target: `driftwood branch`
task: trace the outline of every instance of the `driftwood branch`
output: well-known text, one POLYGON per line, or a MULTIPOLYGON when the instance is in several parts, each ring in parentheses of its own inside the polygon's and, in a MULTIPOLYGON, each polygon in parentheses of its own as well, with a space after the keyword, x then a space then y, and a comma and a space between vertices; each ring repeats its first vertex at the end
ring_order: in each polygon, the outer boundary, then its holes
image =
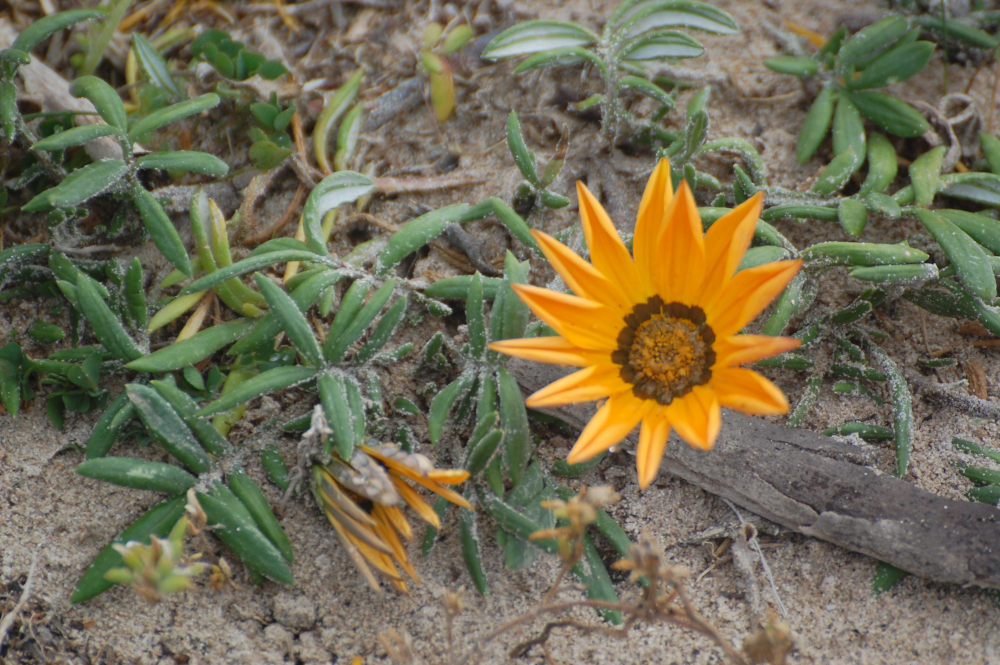
MULTIPOLYGON (((796 430, 727 411, 715 449, 707 452, 695 450, 672 437, 666 449, 662 469, 788 528, 885 561, 914 574, 935 581, 1000 589, 1000 509, 980 503, 950 500, 915 487, 909 483, 871 468, 872 449, 835 440, 806 430, 796 430)), ((512 359, 508 366, 524 389, 532 392, 562 375, 560 369, 512 359)), ((584 405, 551 409, 551 413, 580 428, 594 411, 584 405)))

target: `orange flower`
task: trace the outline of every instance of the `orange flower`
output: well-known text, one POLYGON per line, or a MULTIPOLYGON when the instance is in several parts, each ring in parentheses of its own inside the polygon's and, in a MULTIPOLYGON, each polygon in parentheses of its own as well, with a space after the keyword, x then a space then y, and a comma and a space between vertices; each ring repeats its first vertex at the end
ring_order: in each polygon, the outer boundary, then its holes
POLYGON ((396 564, 418 583, 418 575, 410 563, 400 536, 409 541, 413 536, 412 528, 401 510, 405 503, 414 509, 420 517, 436 528, 440 528, 440 520, 432 507, 422 499, 412 484, 420 485, 457 505, 471 509, 471 504, 461 495, 445 486, 459 484, 468 478, 468 471, 438 469, 423 455, 407 453, 392 445, 381 445, 376 447, 362 446, 355 449, 349 464, 334 455, 326 464, 313 466, 313 490, 317 501, 333 526, 356 566, 373 589, 379 588, 370 566, 387 577, 399 589, 405 591, 406 586, 396 564))
POLYGON ((720 430, 720 406, 752 414, 786 414, 789 404, 780 389, 758 373, 738 366, 796 348, 800 342, 793 338, 737 334, 782 291, 801 266, 801 260, 779 261, 736 272, 753 234, 762 207, 760 192, 718 220, 704 233, 694 200, 686 181, 673 193, 668 162, 662 159, 652 174, 641 201, 631 256, 603 208, 587 188, 578 182, 579 207, 591 264, 547 234, 531 231, 549 261, 576 296, 527 285, 512 285, 518 295, 559 336, 496 341, 491 349, 530 360, 575 366, 583 368, 531 394, 526 403, 533 408, 594 400, 605 400, 579 437, 567 460, 579 464, 616 444, 641 424, 636 460, 640 487, 645 488, 656 476, 671 427, 693 448, 711 449, 720 430))

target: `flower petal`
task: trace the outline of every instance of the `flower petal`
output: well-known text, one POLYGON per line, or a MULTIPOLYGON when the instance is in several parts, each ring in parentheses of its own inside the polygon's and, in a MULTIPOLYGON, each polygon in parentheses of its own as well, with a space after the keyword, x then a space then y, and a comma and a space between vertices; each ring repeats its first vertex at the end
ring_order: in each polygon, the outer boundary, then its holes
POLYGON ((667 415, 678 434, 692 447, 707 450, 713 447, 721 425, 721 414, 719 401, 712 389, 705 386, 695 386, 688 394, 674 400, 667 409, 667 415))
POLYGON ((526 401, 526 405, 533 408, 553 406, 577 402, 591 401, 604 398, 631 388, 620 376, 620 367, 610 363, 590 366, 562 378, 542 388, 530 396, 526 401))
POLYGON ((524 338, 501 340, 490 344, 489 348, 495 351, 520 358, 553 364, 576 366, 585 366, 598 362, 608 354, 604 352, 597 352, 579 348, 560 336, 549 336, 545 337, 524 338))
POLYGON ((659 161, 652 173, 644 191, 639 207, 634 232, 633 253, 638 271, 645 275, 652 275, 652 267, 660 260, 656 253, 659 234, 665 223, 666 211, 673 197, 673 192, 669 162, 664 158, 659 161))
POLYGON ((581 221, 592 263, 607 279, 619 285, 632 303, 643 301, 647 298, 648 281, 637 269, 617 230, 612 223, 606 212, 596 198, 582 183, 578 182, 577 187, 581 221))
POLYGON ((617 347, 617 336, 622 325, 621 318, 616 312, 594 301, 525 284, 511 284, 512 288, 534 313, 574 345, 587 349, 606 349, 611 350, 617 347))
POLYGON ((574 464, 586 461, 621 441, 639 422, 653 403, 635 398, 632 392, 611 396, 587 424, 567 458, 567 463, 574 464))
POLYGON ((640 489, 644 489, 650 484, 657 474, 668 439, 670 430, 670 421, 661 414, 647 416, 642 422, 636 456, 636 464, 640 489))
POLYGON ((780 389, 767 379, 755 371, 743 368, 729 367, 714 371, 710 384, 722 406, 748 414, 770 415, 787 413, 789 409, 788 401, 780 389))
POLYGON ((715 302, 710 304, 706 310, 709 323, 718 338, 726 337, 734 334, 760 313, 787 285, 798 271, 802 264, 801 260, 795 259, 769 263, 740 271, 723 287, 723 291, 715 302))
POLYGON ((576 295, 596 301, 624 312, 631 309, 626 292, 616 283, 610 280, 596 268, 566 246, 545 233, 532 230, 532 235, 538 242, 545 256, 556 271, 576 295))
POLYGON ((750 244, 761 212, 763 193, 759 192, 713 223, 705 235, 706 261, 705 265, 706 277, 702 289, 707 293, 714 293, 732 277, 750 244))
POLYGON ((687 182, 683 180, 665 213, 666 218, 654 249, 655 257, 652 266, 653 283, 658 293, 666 302, 677 301, 688 305, 697 304, 705 266, 705 248, 701 222, 693 196, 687 182))
POLYGON ((802 341, 791 337, 777 337, 762 335, 742 334, 728 337, 716 342, 713 346, 716 353, 716 367, 727 367, 752 362, 777 355, 798 348, 802 341))

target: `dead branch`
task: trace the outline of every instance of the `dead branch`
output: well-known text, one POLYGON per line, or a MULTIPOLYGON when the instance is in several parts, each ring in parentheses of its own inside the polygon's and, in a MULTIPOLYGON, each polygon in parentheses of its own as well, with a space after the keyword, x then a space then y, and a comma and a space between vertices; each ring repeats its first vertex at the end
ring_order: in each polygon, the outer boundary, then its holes
MULTIPOLYGON (((804 430, 796 430, 727 411, 715 449, 707 452, 695 450, 673 437, 665 452, 663 469, 785 527, 873 557, 930 580, 1000 589, 1000 509, 980 503, 945 499, 865 465, 872 463, 867 449, 804 430)), ((523 388, 532 392, 562 375, 562 369, 514 359, 508 365, 523 388)), ((588 404, 547 410, 581 429, 594 410, 588 404)))

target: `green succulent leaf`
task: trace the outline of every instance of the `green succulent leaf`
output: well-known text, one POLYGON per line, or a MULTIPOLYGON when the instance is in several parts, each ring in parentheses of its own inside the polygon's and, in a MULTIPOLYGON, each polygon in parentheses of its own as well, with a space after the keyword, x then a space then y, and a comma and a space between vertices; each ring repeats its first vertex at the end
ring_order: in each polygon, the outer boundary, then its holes
POLYGON ((120 533, 113 541, 103 548, 81 577, 70 599, 72 603, 79 603, 87 600, 110 588, 114 583, 105 579, 105 575, 110 569, 122 566, 122 557, 111 545, 136 541, 148 544, 152 536, 165 537, 185 512, 186 498, 178 495, 155 506, 120 533))
POLYGON ((123 391, 109 404, 92 430, 86 445, 86 459, 92 459, 104 457, 112 446, 123 426, 134 417, 135 413, 134 407, 129 400, 127 394, 123 391))
POLYGON ((801 77, 814 76, 819 72, 819 63, 814 58, 801 56, 779 56, 777 57, 769 58, 764 61, 765 66, 775 72, 801 77))
POLYGON ((350 394, 357 391, 357 386, 353 379, 340 374, 325 373, 318 376, 317 386, 327 420, 333 432, 333 441, 339 456, 346 460, 350 460, 355 447, 363 442, 363 437, 356 436, 359 421, 363 424, 365 420, 364 408, 358 409, 350 394))
POLYGON ((868 137, 867 143, 868 157, 868 174, 859 191, 862 196, 872 193, 883 193, 895 179, 898 169, 898 159, 892 143, 881 133, 873 132, 868 137))
POLYGON ((913 161, 909 168, 909 174, 913 189, 915 206, 928 207, 932 202, 936 194, 942 187, 941 170, 944 156, 947 149, 945 146, 939 146, 928 151, 913 161))
POLYGON ((480 543, 478 531, 478 520, 475 512, 462 508, 459 517, 459 534, 463 560, 477 590, 480 594, 486 596, 488 589, 488 584, 482 561, 480 550, 480 543))
POLYGON ((16 137, 17 129, 16 121, 19 114, 17 107, 17 89, 15 85, 9 81, 0 81, 0 127, 2 127, 8 143, 12 143, 16 137))
POLYGON ((424 214, 402 225, 390 238, 376 261, 376 273, 383 275, 407 256, 440 235, 451 224, 461 221, 470 210, 468 204, 453 204, 424 214))
POLYGON ((153 153, 142 156, 136 160, 136 165, 141 169, 178 170, 221 178, 228 173, 228 165, 220 159, 208 153, 196 151, 172 151, 153 153))
POLYGON ((811 158, 827 134, 834 114, 835 92, 831 86, 827 86, 820 91, 809 110, 801 128, 796 149, 796 159, 802 165, 811 158))
POLYGON ((119 159, 110 159, 91 163, 73 171, 57 185, 37 195, 21 208, 27 212, 31 212, 63 207, 76 206, 110 189, 124 177, 128 170, 126 163, 119 159))
POLYGON ((979 132, 980 145, 990 171, 996 174, 1000 175, 1000 139, 993 135, 986 132, 979 132))
POLYGON ((167 63, 152 43, 138 32, 132 33, 133 47, 138 61, 143 70, 149 78, 152 84, 164 90, 168 91, 173 99, 180 98, 184 96, 181 90, 171 75, 167 63))
MULTIPOLYGON (((351 345, 355 343, 368 328, 385 305, 391 296, 395 286, 395 280, 388 280, 373 293, 366 304, 355 310, 356 303, 349 303, 350 307, 348 314, 354 311, 358 312, 348 319, 346 315, 342 318, 339 311, 332 324, 323 348, 323 354, 327 361, 332 363, 339 362, 351 345)), ((363 291, 359 294, 363 298, 363 291)))
POLYGON ((84 144, 97 138, 117 134, 117 129, 105 124, 87 124, 59 132, 42 139, 32 145, 31 149, 36 150, 57 151, 84 144))
POLYGON ((256 283, 286 335, 308 364, 314 367, 321 367, 323 360, 322 349, 314 334, 312 327, 299 307, 285 290, 263 275, 259 273, 255 275, 256 283))
POLYGON ((428 414, 428 435, 432 445, 436 445, 440 440, 444 430, 444 426, 449 414, 456 403, 462 399, 475 384, 475 374, 471 372, 466 372, 461 374, 454 380, 435 395, 431 402, 428 414))
POLYGON ((340 171, 325 178, 314 187, 306 201, 302 215, 302 223, 309 249, 322 254, 327 254, 326 243, 322 230, 322 219, 328 212, 336 209, 343 204, 352 202, 370 193, 374 188, 374 183, 368 176, 352 171, 340 171))
POLYGON ((200 113, 216 106, 221 102, 220 97, 214 93, 207 93, 193 99, 182 101, 154 111, 134 123, 128 133, 129 141, 136 141, 153 131, 184 118, 200 113))
POLYGON ((211 467, 211 461, 204 449, 194 436, 175 409, 152 387, 141 384, 127 384, 126 389, 129 398, 149 432, 170 454, 195 473, 203 473, 211 467))
POLYGON ((216 456, 222 456, 231 445, 222 434, 206 419, 196 415, 199 406, 187 393, 178 388, 173 377, 168 375, 165 379, 151 381, 150 385, 166 400, 195 435, 207 452, 216 456))
POLYGON ((242 382, 232 390, 223 394, 217 399, 200 409, 195 415, 204 416, 216 414, 266 394, 287 388, 310 380, 316 377, 316 368, 298 366, 274 367, 242 382))
POLYGON ((363 345, 353 357, 354 363, 365 363, 374 357, 387 343, 405 315, 409 298, 405 295, 393 302, 380 319, 363 345))
POLYGON ((916 215, 946 253, 954 266, 961 282, 982 299, 989 301, 996 297, 997 293, 996 279, 988 256, 981 246, 959 227, 936 212, 928 210, 915 210, 916 215))
POLYGON ((290 564, 293 560, 293 554, 290 542, 288 538, 274 514, 267 500, 257 485, 246 474, 243 470, 238 469, 228 474, 227 479, 229 486, 233 493, 243 504, 258 527, 290 564))
POLYGON ((142 356, 128 363, 126 367, 132 370, 155 373, 174 371, 196 364, 209 357, 217 351, 241 338, 253 323, 245 318, 218 324, 202 331, 187 339, 172 344, 147 355, 142 356))
POLYGON ((501 424, 504 434, 503 454, 506 467, 512 481, 517 486, 526 470, 530 454, 531 434, 523 396, 515 379, 505 368, 501 367, 497 371, 498 392, 500 400, 501 424))
POLYGON ((119 317, 114 314, 102 297, 95 281, 91 278, 81 273, 76 284, 76 294, 78 306, 91 325, 95 334, 104 346, 117 358, 128 361, 134 360, 140 357, 142 353, 124 328, 119 317))
POLYGON ((524 141, 519 120, 516 112, 512 110, 507 119, 506 132, 508 147, 516 165, 526 180, 536 187, 542 187, 535 168, 535 158, 533 154, 527 147, 524 141))
POLYGON ((842 74, 854 70, 864 69, 882 54, 898 43, 910 29, 906 20, 898 15, 894 15, 881 20, 864 28, 845 41, 839 51, 837 60, 838 66, 842 74))
POLYGON ((838 220, 846 233, 851 236, 859 236, 864 229, 867 221, 867 209, 864 203, 856 199, 850 198, 843 198, 838 207, 838 220))
POLYGON ((847 86, 852 89, 878 88, 894 84, 909 78, 924 68, 932 55, 935 47, 934 42, 924 41, 917 41, 898 45, 879 56, 855 76, 846 81, 847 86))
POLYGON ((843 188, 860 166, 861 158, 855 151, 853 147, 848 147, 845 151, 836 155, 821 173, 811 191, 819 196, 828 196, 843 188))
POLYGON ((683 33, 674 30, 660 29, 647 32, 634 39, 629 40, 624 43, 618 52, 618 57, 640 66, 649 61, 666 61, 674 59, 698 57, 704 53, 704 48, 698 41, 683 33))
POLYGON ((930 126, 926 119, 915 109, 908 104, 890 95, 884 93, 865 91, 853 91, 848 93, 848 97, 860 111, 864 115, 888 132, 897 136, 908 138, 919 136, 928 130, 930 126))
POLYGON ((878 283, 916 284, 939 278, 939 270, 935 264, 920 263, 922 264, 888 265, 856 268, 850 271, 850 276, 857 280, 878 283))
POLYGON ((987 50, 995 48, 998 44, 997 39, 986 32, 959 20, 941 15, 937 12, 912 17, 914 23, 929 32, 951 40, 956 40, 974 48, 987 50))
POLYGON ((867 140, 864 125, 859 111, 847 97, 842 96, 838 99, 835 109, 832 132, 833 150, 835 155, 839 155, 849 149, 853 149, 855 155, 859 157, 857 168, 863 164, 866 153, 867 140))
POLYGON ((934 211, 939 215, 959 228, 983 246, 995 254, 1000 256, 1000 220, 980 214, 956 209, 940 209, 934 211))
POLYGON ((77 9, 64 11, 49 15, 32 22, 20 32, 12 45, 12 48, 27 53, 34 49, 39 43, 55 33, 74 24, 88 19, 105 17, 105 13, 95 9, 77 9))
POLYGON ((158 200, 137 182, 131 190, 132 199, 138 210, 143 223, 160 252, 179 270, 186 275, 193 276, 193 270, 187 250, 184 245, 176 228, 158 200))
POLYGON ((535 20, 517 24, 494 37, 482 52, 481 57, 490 60, 495 60, 569 47, 587 46, 599 42, 598 35, 577 24, 559 21, 535 20))
POLYGON ((608 22, 609 26, 627 38, 633 37, 657 28, 692 28, 715 34, 736 34, 739 30, 739 26, 729 14, 707 3, 694 0, 635 0, 622 3, 612 15, 608 22))
POLYGON ((280 551, 259 528, 244 504, 235 496, 231 490, 220 483, 216 483, 208 493, 199 492, 197 497, 204 510, 210 524, 215 524, 222 527, 212 531, 237 554, 250 569, 262 575, 286 584, 292 584, 294 580, 286 560, 280 551))
POLYGON ((593 65, 603 73, 607 72, 607 66, 597 55, 587 49, 580 46, 571 46, 533 53, 516 66, 513 71, 517 74, 533 69, 551 67, 571 66, 586 63, 593 65))
POLYGON ((856 242, 821 242, 807 248, 800 254, 805 261, 814 261, 820 264, 867 266, 920 263, 925 261, 930 257, 926 253, 902 243, 896 244, 862 243, 856 242))
POLYGON ((123 486, 166 493, 172 495, 182 494, 197 483, 197 478, 173 464, 122 457, 101 457, 83 462, 76 468, 76 472, 84 476, 101 480, 123 486))

